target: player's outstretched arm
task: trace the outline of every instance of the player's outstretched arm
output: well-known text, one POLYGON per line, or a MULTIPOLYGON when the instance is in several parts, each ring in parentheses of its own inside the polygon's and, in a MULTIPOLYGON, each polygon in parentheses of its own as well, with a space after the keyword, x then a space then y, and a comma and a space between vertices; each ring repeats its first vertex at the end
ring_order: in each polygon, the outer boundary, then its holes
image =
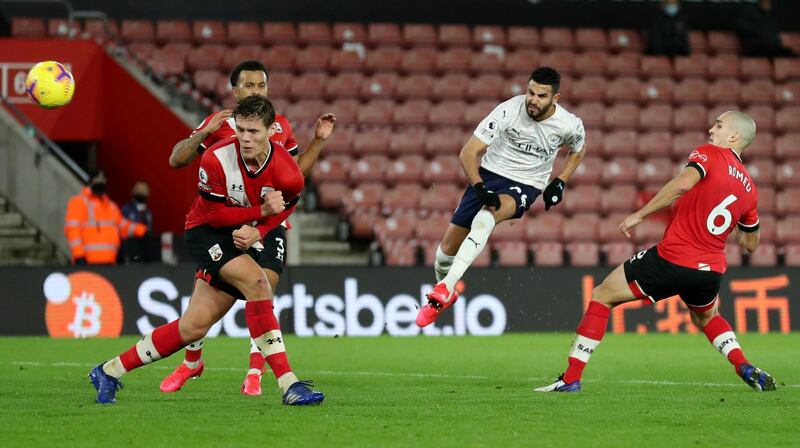
POLYGON ((169 165, 173 168, 181 168, 188 165, 197 155, 199 155, 198 149, 203 141, 208 136, 204 131, 200 131, 188 138, 181 140, 175 145, 169 158, 169 165))
POLYGON ((685 167, 680 174, 664 185, 661 189, 646 205, 636 212, 628 216, 620 225, 620 229, 626 236, 630 237, 629 230, 637 225, 649 215, 670 205, 696 185, 701 179, 699 171, 692 167, 685 167))
POLYGON ((462 148, 459 157, 461 165, 469 181, 472 185, 482 182, 479 172, 479 156, 483 154, 489 146, 473 135, 472 135, 462 148))
POLYGON ((330 113, 326 113, 319 117, 316 123, 315 130, 315 136, 303 153, 295 158, 304 176, 308 176, 318 159, 323 146, 332 133, 336 120, 334 114, 330 113))

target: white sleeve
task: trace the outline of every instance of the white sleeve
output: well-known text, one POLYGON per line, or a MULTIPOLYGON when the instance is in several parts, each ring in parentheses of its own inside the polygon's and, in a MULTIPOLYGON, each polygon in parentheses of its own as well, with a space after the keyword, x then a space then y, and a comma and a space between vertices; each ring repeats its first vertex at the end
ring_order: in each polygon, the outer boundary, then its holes
POLYGON ((479 140, 488 145, 499 135, 501 130, 506 128, 511 120, 512 114, 516 112, 517 107, 512 106, 513 101, 507 101, 497 106, 494 110, 481 121, 473 133, 479 140))
POLYGON ((585 144, 585 131, 584 126, 581 119, 576 117, 576 123, 572 128, 567 136, 566 141, 567 144, 570 148, 570 152, 575 153, 580 152, 584 150, 585 144))

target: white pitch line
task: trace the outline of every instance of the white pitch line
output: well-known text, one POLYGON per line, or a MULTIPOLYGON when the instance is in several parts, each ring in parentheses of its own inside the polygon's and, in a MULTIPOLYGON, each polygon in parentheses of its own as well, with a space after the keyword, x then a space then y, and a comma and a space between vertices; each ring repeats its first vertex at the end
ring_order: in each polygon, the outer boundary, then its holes
MULTIPOLYGON (((310 370, 309 373, 316 373, 324 375, 363 376, 402 377, 476 380, 509 379, 479 375, 456 375, 409 372, 390 372, 356 371, 310 370)), ((729 383, 691 382, 680 382, 661 380, 648 380, 638 379, 620 380, 591 378, 588 382, 603 383, 672 386, 733 387, 740 386, 741 382, 729 383)), ((97 364, 60 361, 60 362, 18 361, 4 362, 0 361, 0 364, 5 364, 23 366, 48 367, 80 367, 91 368, 97 364)), ((220 367, 207 367, 204 369, 212 371, 245 372, 246 368, 220 367)), ((537 377, 529 377, 524 380, 533 382, 554 380, 553 378, 537 377)), ((154 365, 147 368, 162 370, 173 370, 174 366, 160 365, 154 365)), ((779 388, 800 388, 800 384, 788 384, 779 388)))

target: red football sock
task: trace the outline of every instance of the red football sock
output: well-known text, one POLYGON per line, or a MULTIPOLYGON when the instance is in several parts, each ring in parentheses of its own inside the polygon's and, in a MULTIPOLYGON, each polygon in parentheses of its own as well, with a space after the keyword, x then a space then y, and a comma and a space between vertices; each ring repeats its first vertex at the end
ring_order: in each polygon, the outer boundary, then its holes
POLYGON ((580 380, 585 366, 593 352, 600 343, 603 337, 607 327, 610 314, 610 308, 596 301, 592 300, 589 304, 583 318, 578 326, 574 343, 568 362, 568 367, 565 372, 562 380, 567 384, 580 380))
POLYGON ((271 300, 263 300, 261 301, 247 301, 245 308, 245 315, 248 328, 253 339, 272 370, 276 378, 280 378, 283 375, 292 371, 285 353, 285 348, 279 324, 274 314, 273 305, 271 300))
POLYGON ((128 350, 119 356, 121 362, 126 371, 129 371, 171 355, 187 345, 187 344, 181 337, 179 331, 179 319, 156 328, 153 332, 147 335, 128 350))
POLYGON ((259 352, 255 352, 250 354, 249 363, 249 370, 257 370, 263 373, 266 361, 266 358, 259 352))
POLYGON ((743 364, 750 364, 743 352, 729 323, 719 315, 715 315, 707 324, 703 329, 706 336, 713 346, 724 355, 739 374, 739 367, 743 364))

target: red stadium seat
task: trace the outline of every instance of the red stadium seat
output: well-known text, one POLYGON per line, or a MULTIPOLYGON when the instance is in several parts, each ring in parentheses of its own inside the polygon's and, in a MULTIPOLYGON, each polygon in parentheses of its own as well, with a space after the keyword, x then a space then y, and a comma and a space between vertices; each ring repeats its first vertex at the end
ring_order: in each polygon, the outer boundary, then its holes
MULTIPOLYGON (((708 76, 712 78, 727 77, 739 77, 739 57, 735 54, 720 54, 709 58, 708 72, 708 76)), ((715 98, 711 98, 712 102, 715 98)))
MULTIPOLYGON (((229 72, 237 65, 241 62, 247 60, 258 60, 262 49, 260 45, 252 44, 244 44, 228 50, 223 53, 222 66, 222 70, 229 72)), ((268 66, 268 69, 272 70, 273 66, 268 66)))
POLYGON ((740 76, 745 79, 760 78, 771 78, 773 71, 772 65, 769 59, 765 57, 761 58, 745 57, 740 60, 740 76))
POLYGON ((398 81, 398 76, 394 73, 387 73, 378 73, 365 80, 362 84, 362 88, 361 93, 363 97, 368 99, 375 98, 392 98, 398 81))
POLYGON ((540 53, 538 50, 530 48, 522 48, 506 54, 504 65, 505 72, 514 77, 525 77, 525 80, 537 66, 540 58, 540 53))
POLYGON ((485 45, 490 45, 505 46, 507 42, 505 29, 501 26, 491 25, 476 25, 473 30, 472 39, 472 44, 477 47, 481 47, 485 45))
POLYGON ((386 46, 388 47, 380 47, 367 51, 366 57, 364 63, 365 70, 372 72, 379 72, 383 71, 388 72, 393 72, 399 69, 402 56, 402 49, 399 47, 386 46))
POLYGON ((208 43, 213 44, 222 44, 226 42, 226 30, 223 22, 216 20, 195 20, 192 25, 192 29, 193 39, 195 43, 200 44, 208 43))
MULTIPOLYGON (((298 32, 294 23, 288 22, 268 22, 263 24, 262 29, 262 38, 265 43, 269 45, 284 44, 298 44, 298 32)), ((330 39, 317 43, 324 43, 330 40, 330 39)), ((305 39, 302 43, 308 43, 305 39)))
POLYGON ((708 40, 704 31, 689 31, 689 39, 690 47, 693 53, 708 53, 710 49, 709 48, 708 40))
POLYGON ((403 25, 402 30, 403 44, 411 46, 434 46, 438 44, 438 39, 434 25, 430 24, 417 24, 407 23, 403 25))
POLYGON ((624 52, 610 57, 608 63, 608 74, 615 76, 638 76, 640 72, 641 59, 641 55, 637 53, 628 52, 624 52))
POLYGON ((740 46, 738 38, 734 32, 724 31, 715 31, 711 30, 707 35, 709 48, 714 52, 719 54, 722 53, 726 53, 735 54, 739 52, 740 46))
POLYGON ((689 56, 681 56, 675 58, 675 73, 681 77, 702 77, 704 78, 709 75, 708 71, 709 59, 707 55, 702 53, 695 53, 689 56))
POLYGON ((154 72, 161 76, 178 75, 182 75, 185 73, 186 69, 185 57, 180 57, 181 53, 180 51, 176 51, 165 47, 155 51, 149 63, 154 72))
MULTIPOLYGON (((121 37, 126 43, 141 42, 145 42, 150 43, 155 41, 155 28, 152 21, 148 20, 123 20, 121 27, 121 37)), ((44 31, 44 26, 42 23, 42 36, 44 31)))
MULTIPOLYGON (((711 124, 707 120, 707 116, 708 112, 705 106, 698 104, 685 104, 687 105, 682 105, 675 109, 673 117, 673 129, 681 131, 700 130, 705 130, 709 129, 711 124)), ((699 144, 705 141, 705 139, 697 143, 699 144)))
POLYGON ((330 80, 325 87, 325 95, 329 98, 356 98, 360 96, 362 85, 364 82, 364 78, 361 73, 351 72, 345 72, 329 78, 330 80))
POLYGON ((343 197, 351 192, 350 187, 344 183, 326 183, 317 185, 320 206, 325 209, 339 209, 342 205, 343 197))
POLYGON ((453 156, 444 156, 436 156, 433 160, 424 166, 422 178, 425 185, 429 185, 443 183, 460 183, 463 176, 461 166, 457 157, 453 156))
POLYGON ((676 102, 685 103, 705 103, 708 99, 708 84, 704 78, 692 77, 688 77, 683 79, 675 85, 674 89, 676 102))
POLYGON ((503 60, 504 56, 503 52, 493 51, 479 51, 477 52, 473 52, 470 62, 470 71, 477 74, 486 73, 499 74, 504 71, 504 64, 503 60))
POLYGON ((739 101, 740 97, 740 85, 738 80, 734 78, 721 78, 709 84, 709 100, 714 103, 718 104, 723 103, 735 103, 739 101))
POLYGON ((787 189, 777 194, 776 202, 778 214, 782 216, 791 215, 800 215, 800 188, 787 188, 787 189))
POLYGON ((605 100, 606 94, 606 80, 600 76, 588 76, 576 81, 573 85, 571 99, 582 102, 585 101, 601 101, 605 100))
POLYGON ((332 52, 330 47, 319 45, 311 45, 298 51, 296 56, 295 63, 296 67, 300 72, 315 71, 325 71, 328 69, 332 52))
POLYGON ((525 241, 526 226, 519 220, 508 220, 497 224, 492 232, 491 239, 494 241, 525 241))
POLYGON ((302 99, 297 102, 290 105, 286 111, 286 116, 290 117, 293 122, 311 125, 316 122, 317 118, 327 109, 324 103, 321 99, 302 99))
POLYGON ((578 55, 575 61, 575 72, 585 75, 604 75, 608 70, 609 57, 608 53, 600 51, 591 51, 578 55))
POLYGON ((565 202, 563 206, 567 214, 573 214, 581 212, 598 212, 600 208, 601 190, 595 185, 579 185, 569 189, 565 202))
MULTIPOLYGON (((774 214, 776 211, 777 206, 776 205, 777 201, 776 197, 776 193, 774 189, 766 188, 759 190, 758 209, 760 213, 765 214, 765 213, 774 214)), ((764 229, 762 229, 762 239, 764 236, 764 229)))
POLYGON ((639 170, 637 176, 637 182, 642 185, 651 187, 657 189, 674 177, 674 165, 669 158, 665 157, 646 159, 639 166, 639 170))
POLYGON ((604 155, 608 158, 612 160, 622 156, 634 156, 638 152, 639 142, 639 137, 636 131, 632 130, 618 130, 605 134, 603 143, 604 151, 604 155))
POLYGON ((774 182, 776 169, 775 164, 771 159, 750 158, 752 161, 746 164, 747 169, 753 182, 757 185, 759 189, 771 188, 774 182))
POLYGON ((157 48, 154 43, 139 42, 129 44, 128 47, 133 56, 142 60, 146 60, 151 59, 157 48))
POLYGON ((295 67, 295 62, 298 50, 294 45, 286 44, 279 44, 262 51, 261 55, 259 59, 265 63, 270 70, 278 70, 293 71, 295 67))
POLYGON ((400 27, 397 23, 370 23, 367 27, 367 42, 372 46, 382 46, 391 45, 398 46, 402 44, 402 37, 400 27))
POLYGON ((385 192, 382 199, 382 208, 384 214, 396 214, 397 211, 415 211, 422 189, 420 185, 416 183, 403 183, 397 185, 392 189, 385 192))
POLYGON ((355 211, 367 211, 367 209, 372 209, 377 211, 382 197, 386 189, 382 183, 378 182, 368 182, 360 184, 351 190, 350 194, 346 195, 342 198, 342 202, 349 214, 355 211))
POLYGON ((611 214, 600 220, 598 228, 598 242, 608 242, 610 243, 625 242, 631 243, 633 241, 630 239, 619 230, 620 223, 631 213, 636 209, 634 207, 621 212, 616 212, 611 214))
POLYGON ((795 267, 800 266, 800 244, 789 244, 784 247, 784 257, 786 266, 795 267))
POLYGON ((187 57, 187 65, 190 71, 209 69, 216 69, 222 66, 222 59, 225 52, 229 50, 223 44, 206 44, 193 49, 189 53, 187 57))
POLYGON ((344 155, 327 155, 324 159, 319 161, 312 169, 312 177, 315 184, 335 182, 340 183, 344 183, 348 182, 349 171, 351 163, 351 157, 344 155))
POLYGON ((432 214, 425 219, 418 220, 416 232, 416 237, 420 240, 436 241, 436 243, 433 247, 434 251, 436 247, 441 239, 445 231, 449 225, 450 218, 449 214, 441 213, 435 213, 437 214, 432 214))
POLYGON ((188 22, 184 20, 158 20, 156 23, 156 39, 159 43, 164 44, 172 42, 179 43, 187 43, 192 41, 192 32, 188 22))
POLYGON ((599 265, 600 256, 599 247, 595 242, 582 242, 580 243, 570 243, 566 245, 566 250, 570 260, 570 265, 575 266, 595 266, 599 265))
POLYGON ((431 75, 413 74, 399 79, 396 87, 395 96, 400 99, 411 98, 430 98, 433 87, 434 79, 431 75))
POLYGON ((531 26, 508 26, 508 37, 507 41, 509 46, 513 48, 539 48, 540 44, 540 36, 538 28, 531 26))
POLYGON ((635 255, 635 246, 629 242, 618 242, 605 244, 601 248, 606 257, 607 264, 611 266, 616 266, 622 264, 634 255, 635 255))
POLYGON ((662 239, 666 226, 665 222, 657 219, 646 219, 634 228, 632 234, 635 241, 640 244, 654 241, 658 241, 662 239))
POLYGON ((604 117, 606 112, 606 108, 602 103, 596 102, 592 102, 588 103, 582 103, 575 107, 573 111, 574 114, 581 118, 586 128, 602 128, 604 123, 604 117))
POLYGON ((604 124, 606 128, 613 129, 633 129, 637 128, 639 121, 639 107, 633 103, 616 103, 607 109, 604 119, 604 124))
POLYGON ((355 132, 352 127, 344 126, 337 126, 336 131, 332 133, 331 137, 328 140, 324 150, 326 154, 345 154, 349 155, 353 153, 353 148, 355 136, 355 132))
POLYGON ((564 27, 543 27, 541 33, 541 42, 544 47, 551 51, 558 50, 574 50, 576 47, 575 37, 572 29, 564 27))
POLYGON ((776 167, 776 184, 787 186, 796 186, 800 185, 800 161, 796 160, 790 160, 776 167))
POLYGON ((533 254, 534 261, 536 266, 560 266, 564 264, 563 255, 564 249, 561 243, 554 242, 544 242, 540 243, 536 243, 532 245, 533 254))
POLYGON ((671 78, 659 77, 654 77, 642 84, 642 87, 640 93, 640 100, 644 102, 671 102, 673 98, 673 94, 675 87, 675 83, 671 78))
POLYGON ((462 99, 466 97, 467 91, 470 81, 470 77, 464 73, 446 73, 441 77, 434 80, 432 95, 437 99, 462 99))
POLYGON ((672 76, 673 72, 672 62, 671 59, 665 56, 643 56, 641 62, 640 73, 645 76, 672 76))
MULTIPOLYGON (((41 38, 45 38, 47 34, 47 29, 44 20, 38 17, 13 17, 11 20, 11 36, 14 38, 30 38, 34 39, 41 38)), ((126 39, 126 43, 132 41, 131 39, 126 39)))
POLYGON ((796 81, 792 82, 788 82, 784 84, 776 86, 775 93, 775 100, 777 103, 784 104, 800 105, 800 81, 796 81))
POLYGON ((360 23, 349 22, 347 23, 335 23, 332 30, 333 36, 333 42, 337 45, 341 45, 345 43, 363 43, 367 41, 367 33, 364 25, 360 23))
POLYGON ((800 132, 791 132, 793 133, 788 133, 778 138, 776 142, 776 155, 782 159, 800 159, 800 132))
POLYGON ((776 58, 774 61, 774 68, 773 79, 776 81, 782 81, 794 78, 800 78, 800 58, 776 58))
MULTIPOLYGON (((576 169, 570 180, 570 185, 589 185, 594 188, 601 182, 602 176, 603 162, 601 158, 596 156, 592 156, 590 152, 582 161, 580 165, 576 169)), ((559 174, 554 168, 554 175, 559 174)), ((560 156, 558 160, 563 160, 560 156)))
POLYGON ((322 97, 324 93, 325 85, 328 79, 326 74, 319 72, 308 72, 293 78, 290 87, 290 95, 294 98, 308 98, 313 99, 322 97))
POLYGON ((324 45, 329 45, 333 38, 332 30, 329 24, 324 22, 302 22, 298 24, 297 31, 297 39, 300 44, 307 45, 319 44, 324 45))
POLYGON ((600 28, 578 28, 575 32, 575 42, 578 49, 582 51, 587 51, 598 50, 607 53, 610 46, 608 36, 605 30, 600 28))
POLYGON ((603 174, 603 183, 607 185, 633 184, 636 179, 638 170, 638 162, 632 157, 616 157, 604 165, 603 174))
MULTIPOLYGON (((641 157, 670 157, 673 145, 673 137, 671 132, 664 130, 657 130, 643 133, 639 135, 639 143, 637 155, 641 157)), ((671 111, 668 113, 671 122, 671 111)), ((647 113, 647 110, 644 110, 643 115, 647 113)))
MULTIPOLYGON (((471 134, 463 131, 461 127, 446 127, 430 131, 425 146, 425 153, 432 156, 443 155, 457 155, 468 138, 471 134)), ((457 172, 461 174, 460 167, 457 172)))
POLYGON ((422 178, 425 165, 427 163, 422 155, 416 154, 403 155, 393 162, 390 162, 387 169, 386 178, 388 182, 393 184, 402 183, 420 182, 422 178))
MULTIPOLYGON (((393 112, 395 108, 395 104, 392 100, 384 99, 374 99, 363 105, 358 112, 357 119, 359 124, 374 125, 388 125, 392 124, 393 112)), ((386 149, 388 150, 388 145, 386 145, 386 149)))
POLYGON ((360 154, 384 154, 388 152, 389 144, 392 134, 389 128, 376 128, 359 131, 355 136, 353 143, 353 152, 360 154))
POLYGON ((783 243, 800 244, 800 217, 796 216, 792 216, 783 219, 776 224, 776 233, 777 241, 783 243))
POLYGON ((351 209, 352 205, 346 201, 345 197, 345 207, 348 211, 350 226, 350 234, 352 238, 359 239, 374 239, 374 227, 375 223, 380 217, 377 210, 377 206, 373 206, 365 211, 354 212, 355 210, 351 209))
POLYGON ((435 65, 437 71, 444 73, 463 73, 468 71, 470 67, 470 63, 472 56, 472 51, 470 48, 462 47, 455 47, 438 53, 435 65))
POLYGON ((413 126, 412 127, 404 128, 394 132, 393 137, 390 142, 389 150, 392 155, 401 155, 417 153, 422 154, 424 150, 425 144, 427 137, 427 130, 425 127, 413 126))
POLYGON ((429 211, 452 212, 458 205, 463 189, 455 184, 443 183, 438 183, 423 190, 419 199, 418 209, 429 211))
MULTIPOLYGON (((94 39, 116 39, 120 34, 120 29, 117 21, 110 19, 104 22, 103 20, 97 19, 86 19, 84 23, 84 35, 94 39)), ((12 28, 13 26, 13 18, 12 20, 12 28)))
POLYGON ((403 52, 401 62, 401 67, 403 72, 411 74, 431 74, 434 72, 435 62, 438 56, 438 50, 434 47, 415 47, 403 52))
MULTIPOLYGON (((763 104, 758 104, 745 108, 744 112, 754 118, 757 124, 758 132, 756 138, 764 132, 764 131, 771 132, 775 130, 775 109, 771 106, 763 104)), ((751 151, 750 147, 747 151, 751 151)))
POLYGON ((446 100, 433 106, 430 111, 429 118, 430 124, 434 126, 461 126, 465 112, 467 107, 465 102, 461 100, 446 100))
POLYGON ((497 105, 497 100, 486 100, 480 100, 473 104, 467 106, 464 116, 463 122, 466 127, 476 127, 497 105))
MULTIPOLYGON (((72 38, 81 35, 81 27, 80 22, 74 20, 71 25, 67 19, 59 18, 50 18, 47 23, 48 33, 48 37, 53 38, 72 38)), ((12 24, 13 26, 13 19, 12 24)))
POLYGON ((416 262, 417 245, 415 241, 394 240, 385 242, 383 248, 385 259, 386 266, 414 266, 416 262))
POLYGON ((385 180, 385 175, 388 164, 388 160, 385 156, 379 155, 367 155, 355 161, 351 164, 350 179, 351 183, 360 185, 366 182, 380 182, 382 185, 385 180))
POLYGON ((640 129, 651 130, 664 130, 671 129, 673 120, 673 109, 671 105, 665 104, 654 104, 645 107, 641 111, 638 124, 640 129))
POLYGON ((505 80, 500 74, 482 74, 478 76, 470 78, 468 84, 466 97, 470 100, 482 100, 480 99, 496 100, 502 96, 505 80))
POLYGON ((765 243, 767 244, 761 243, 754 252, 750 254, 750 266, 756 266, 771 267, 777 265, 777 249, 773 244, 765 243))
POLYGON ((562 74, 561 75, 574 73, 576 54, 569 50, 559 49, 542 54, 540 58, 540 65, 549 66, 554 68, 562 74))
POLYGON ((222 75, 216 70, 198 70, 193 75, 193 82, 196 88, 205 94, 210 94, 215 91, 217 79, 222 75))
POLYGON ((610 188, 603 191, 600 197, 600 211, 604 214, 616 212, 633 212, 636 206, 637 190, 635 186, 631 185, 612 185, 610 188))
POLYGON ((429 121, 429 116, 432 108, 430 101, 422 99, 413 99, 405 102, 395 108, 393 116, 393 122, 398 125, 408 125, 425 126, 429 121))
POLYGON ((606 91, 607 98, 615 102, 621 102, 626 101, 630 102, 634 101, 638 101, 642 84, 638 77, 628 76, 622 76, 611 81, 607 84, 606 91))
POLYGON ((641 36, 638 30, 626 29, 611 29, 609 32, 609 44, 612 51, 619 52, 627 52, 638 53, 642 51, 644 46, 641 36))
POLYGON ((597 232, 600 220, 598 215, 594 213, 581 213, 575 215, 571 218, 565 220, 562 229, 562 241, 566 243, 581 242, 594 242, 597 237, 597 232))
MULTIPOLYGON (((517 77, 507 79, 502 93, 502 97, 506 98, 519 95, 524 95, 527 91, 528 81, 527 77, 523 78, 517 77)), ((563 89, 560 93, 564 96, 563 89)), ((562 84, 562 88, 565 86, 562 84)))
POLYGON ((329 64, 331 71, 335 72, 354 71, 361 71, 363 64, 363 60, 358 52, 349 50, 334 50, 330 56, 330 64, 329 64))
POLYGON ((530 242, 543 242, 560 240, 561 236, 561 231, 565 219, 563 215, 552 212, 559 209, 555 208, 548 212, 539 214, 523 221, 525 225, 526 233, 526 240, 530 242))
POLYGON ((248 45, 261 44, 263 40, 262 32, 259 26, 256 22, 240 21, 231 21, 227 23, 227 39, 229 44, 234 45, 248 45))
POLYGON ((793 132, 800 131, 800 105, 796 106, 791 106, 785 107, 778 111, 776 115, 776 129, 780 131, 788 131, 793 132))
POLYGON ((726 244, 725 251, 726 259, 728 267, 738 267, 742 265, 742 248, 737 244, 726 244))
POLYGON ((501 266, 515 266, 520 267, 529 265, 529 257, 528 246, 524 242, 518 241, 505 241, 501 242, 493 243, 493 247, 497 255, 497 264, 501 266))
POLYGON ((448 24, 440 24, 439 29, 438 40, 440 45, 447 47, 457 47, 455 46, 465 47, 471 45, 472 37, 469 29, 466 25, 448 24))

